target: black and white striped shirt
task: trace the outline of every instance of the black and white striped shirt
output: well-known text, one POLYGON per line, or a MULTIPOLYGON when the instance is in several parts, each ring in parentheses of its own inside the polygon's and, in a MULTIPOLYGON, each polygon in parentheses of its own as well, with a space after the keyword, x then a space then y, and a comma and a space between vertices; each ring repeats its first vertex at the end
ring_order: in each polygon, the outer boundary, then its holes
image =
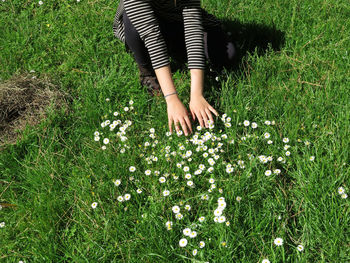
POLYGON ((150 56, 152 67, 155 69, 165 66, 169 64, 169 59, 165 42, 161 34, 158 22, 157 17, 173 22, 183 22, 184 26, 185 40, 189 69, 205 69, 205 58, 203 32, 203 27, 215 27, 220 26, 220 22, 214 16, 209 14, 200 7, 200 0, 120 0, 120 2, 115 16, 113 26, 113 35, 125 43, 124 26, 122 18, 122 14, 124 10, 145 44, 150 56))

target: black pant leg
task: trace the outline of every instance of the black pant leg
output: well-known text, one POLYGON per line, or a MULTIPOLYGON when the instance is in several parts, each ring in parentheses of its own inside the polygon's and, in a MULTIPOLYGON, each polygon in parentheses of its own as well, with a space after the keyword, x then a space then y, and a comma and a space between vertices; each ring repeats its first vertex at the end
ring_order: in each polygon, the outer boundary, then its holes
POLYGON ((144 43, 140 37, 139 34, 129 19, 125 11, 123 13, 123 17, 125 40, 127 46, 132 52, 135 59, 138 64, 145 67, 150 65, 151 63, 147 48, 146 48, 144 43))

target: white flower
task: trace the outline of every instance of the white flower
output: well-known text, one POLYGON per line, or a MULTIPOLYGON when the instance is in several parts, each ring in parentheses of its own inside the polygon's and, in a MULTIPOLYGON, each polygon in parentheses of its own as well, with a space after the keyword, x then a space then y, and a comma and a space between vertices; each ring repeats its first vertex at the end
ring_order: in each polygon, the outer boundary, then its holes
POLYGON ((243 122, 244 126, 249 126, 250 124, 251 123, 247 120, 246 120, 243 122))
POLYGON ((187 184, 189 186, 193 186, 193 181, 188 181, 187 184))
POLYGON ((191 179, 191 177, 192 177, 190 173, 186 173, 188 174, 185 174, 185 178, 187 179, 191 179))
POLYGON ((142 193, 142 190, 141 189, 137 189, 137 193, 140 193, 138 194, 142 193))
POLYGON ((210 178, 209 181, 209 183, 213 184, 215 181, 213 178, 210 178))
POLYGON ((267 140, 270 136, 270 135, 267 131, 265 134, 264 132, 264 136, 267 140))
POLYGON ((274 172, 276 174, 280 174, 281 172, 281 170, 279 169, 275 169, 274 172))
POLYGON ((272 123, 270 121, 266 120, 265 123, 266 125, 270 125, 272 123))
POLYGON ((91 205, 91 206, 94 210, 97 206, 97 202, 93 202, 91 205))
POLYGON ((150 133, 155 133, 155 129, 154 128, 150 128, 149 132, 150 130, 150 133))
POLYGON ((269 263, 271 262, 267 259, 263 259, 262 262, 263 263, 269 263))
POLYGON ((202 248, 205 246, 205 242, 204 241, 200 241, 199 243, 199 247, 202 248))
POLYGON ((146 175, 150 175, 151 174, 151 170, 146 170, 145 173, 146 175))
POLYGON ((186 246, 188 242, 187 239, 183 238, 179 241, 179 246, 181 247, 185 247, 186 246))
POLYGON ((196 231, 192 231, 189 236, 192 238, 193 238, 197 236, 197 232, 196 231))
POLYGON ((104 144, 108 144, 109 143, 109 139, 107 138, 106 137, 103 141, 104 144))
POLYGON ((168 190, 164 190, 163 192, 163 196, 168 196, 170 193, 170 191, 168 190))
POLYGON ((303 244, 302 246, 301 244, 297 246, 297 250, 301 252, 302 251, 304 250, 303 244))
POLYGON ((274 142, 272 140, 267 140, 269 141, 266 143, 271 144, 274 142))
POLYGON ((40 1, 38 2, 40 6, 41 5, 43 4, 43 1, 40 1))
POLYGON ((172 209, 172 211, 176 214, 180 212, 180 207, 178 206, 173 206, 172 209))
POLYGON ((344 199, 345 199, 349 196, 345 193, 343 193, 342 195, 341 193, 341 198, 344 199))
POLYGON ((133 100, 130 100, 129 103, 129 105, 132 105, 134 103, 133 100))
POLYGON ((222 214, 222 209, 217 209, 215 210, 214 211, 214 215, 217 216, 221 216, 222 214))
POLYGON ((340 194, 340 195, 344 193, 345 193, 345 189, 343 187, 339 187, 338 190, 338 194, 340 194))
POLYGON ((102 150, 106 150, 106 146, 104 144, 101 148, 102 150))
POLYGON ((131 196, 130 194, 125 194, 124 197, 125 200, 129 200, 131 196))
POLYGON ((5 222, 1 222, 0 224, 0 228, 3 228, 5 226, 5 222))
POLYGON ((257 128, 258 127, 257 123, 253 122, 252 123, 251 125, 253 129, 257 128))
POLYGON ((283 160, 283 158, 282 157, 278 157, 277 161, 282 162, 283 160))
POLYGON ((271 170, 266 170, 265 173, 266 176, 270 176, 271 174, 271 170))
POLYGON ((193 249, 192 253, 195 257, 197 254, 198 250, 197 249, 193 249))
POLYGON ((288 156, 290 156, 290 152, 288 151, 286 151, 285 155, 288 156))
POLYGON ((236 199, 236 201, 240 202, 242 198, 239 196, 237 196, 236 199))
POLYGON ((118 196, 117 199, 119 202, 123 202, 124 200, 123 196, 118 196))
POLYGON ((283 140, 282 140, 284 143, 288 143, 289 142, 289 138, 283 138, 283 140))
POLYGON ((165 177, 160 177, 159 180, 160 183, 164 183, 166 181, 165 177))
POLYGON ((186 228, 183 230, 183 234, 186 236, 190 236, 191 232, 191 229, 190 228, 186 228))
POLYGON ((137 169, 133 166, 130 166, 129 169, 130 172, 133 172, 137 169))
POLYGON ((316 156, 312 156, 308 159, 311 161, 314 161, 315 157, 316 156))
POLYGON ((274 240, 274 244, 277 246, 279 246, 283 245, 283 239, 281 238, 277 238, 274 240))
POLYGON ((226 221, 226 220, 225 216, 220 216, 218 219, 218 223, 222 223, 226 221))
POLYGON ((185 205, 185 209, 188 211, 192 210, 191 209, 191 206, 189 205, 185 205))
POLYGON ((95 136, 94 139, 95 141, 99 141, 100 139, 100 137, 99 136, 95 136))
POLYGON ((129 107, 125 106, 127 107, 124 107, 124 111, 126 112, 129 111, 129 107))
POLYGON ((121 180, 120 179, 116 179, 114 182, 115 185, 118 186, 121 184, 121 180))

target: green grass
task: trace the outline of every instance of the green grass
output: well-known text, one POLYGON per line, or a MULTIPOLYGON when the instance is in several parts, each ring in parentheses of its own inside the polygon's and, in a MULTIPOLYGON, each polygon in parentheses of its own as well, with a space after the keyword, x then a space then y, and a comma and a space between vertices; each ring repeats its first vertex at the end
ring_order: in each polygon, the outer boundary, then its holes
MULTIPOLYGON (((259 1, 226 1, 203 0, 203 8, 222 19, 229 20, 238 46, 244 54, 238 71, 220 73, 219 82, 208 78, 204 95, 221 115, 225 113, 232 118, 232 127, 226 128, 218 117, 212 132, 219 136, 225 133, 234 143, 222 140, 224 151, 216 162, 214 172, 194 175, 200 163, 210 166, 192 143, 186 144, 185 137, 173 135, 172 141, 164 135, 167 130, 166 104, 163 99, 150 98, 139 85, 137 67, 132 57, 112 34, 112 23, 118 3, 107 1, 45 1, 40 7, 36 1, 5 0, 0 5, 0 76, 3 81, 17 73, 35 70, 37 77, 47 73, 72 99, 68 113, 52 112, 38 127, 28 127, 17 144, 2 150, 0 156, 0 203, 17 204, 0 210, 0 222, 6 222, 0 230, 0 262, 9 262, 154 262, 260 262, 266 257, 272 262, 350 262, 349 198, 343 199, 337 192, 342 185, 349 194, 350 111, 349 107, 350 51, 350 9, 347 1, 259 1), (131 120, 133 124, 126 129, 127 142, 121 142, 116 133, 100 126, 101 121, 118 119, 131 120), (190 163, 178 155, 166 162, 164 148, 168 145, 177 152, 179 142, 194 153, 190 163), (179 240, 184 237, 182 230, 198 220, 199 216, 205 216, 205 221, 196 227, 197 237, 188 239, 189 243, 185 248, 179 247, 179 240), (215 223, 212 218, 219 197, 225 197, 227 205, 223 213, 230 225, 215 223), (186 186, 185 172, 175 166, 183 160, 189 165, 195 188, 186 186), (273 161, 263 165, 256 157, 249 161, 247 154, 273 156, 273 161), (171 208, 182 201, 183 220, 176 220, 171 208), (153 142, 148 130, 154 127, 158 145, 143 147, 146 141, 153 142), (281 175, 264 176, 266 169, 281 168, 281 175), (282 140, 288 136, 291 155, 286 157, 282 140), (258 128, 254 129, 242 125, 244 120, 258 122, 258 128), (224 161, 236 165, 233 173, 227 174, 224 161), (116 197, 130 193, 131 200, 121 203, 116 197), (274 143, 269 145, 263 137, 264 132, 269 132, 274 143), (134 102, 134 110, 123 112, 131 98, 134 102), (210 177, 215 179, 216 188, 208 193, 210 177), (146 169, 160 171, 160 175, 145 176, 146 169), (165 173, 169 173, 167 181, 161 185, 157 179, 165 173), (99 142, 94 141, 94 131, 104 132, 99 142), (105 137, 111 139, 105 151, 100 148, 105 137), (273 242, 276 237, 283 237, 283 246, 276 246, 273 242), (158 161, 149 164, 144 157, 158 156, 158 161), (167 231, 165 222, 173 221, 172 230, 167 231), (274 120, 276 125, 264 125, 265 120, 274 120), (237 166, 237 160, 244 160, 245 168, 237 166), (161 194, 166 188, 171 192, 168 197, 161 194), (304 251, 298 252, 296 246, 304 244, 304 251), (277 162, 279 156, 285 157, 286 163, 277 162), (119 153, 124 144, 129 146, 124 153, 119 153), (206 243, 204 248, 197 247, 202 239, 206 243), (113 182, 121 178, 121 185, 117 187, 113 182), (209 200, 201 200, 202 194, 208 194, 209 200), (186 204, 192 205, 190 211, 183 210, 186 204), (193 248, 198 248, 198 255, 192 256, 193 248), (129 172, 130 165, 137 168, 134 173, 129 172), (96 210, 91 208, 93 201, 98 203, 96 210), (112 115, 114 111, 121 113, 117 118, 112 115), (237 196, 243 197, 240 202, 236 201, 237 196), (142 188, 141 195, 135 191, 142 188)), ((177 70, 174 74, 175 84, 185 105, 189 102, 189 72, 177 70)), ((208 149, 217 147, 218 141, 206 142, 208 149)))

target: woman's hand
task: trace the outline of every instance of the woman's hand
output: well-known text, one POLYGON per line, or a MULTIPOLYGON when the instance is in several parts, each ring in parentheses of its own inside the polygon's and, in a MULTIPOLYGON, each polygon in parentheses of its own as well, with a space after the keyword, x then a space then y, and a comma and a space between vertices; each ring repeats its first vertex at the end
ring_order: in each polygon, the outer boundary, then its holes
POLYGON ((204 128, 204 125, 207 129, 209 127, 208 122, 208 118, 213 124, 214 122, 211 112, 212 113, 213 112, 216 116, 220 116, 219 115, 213 107, 207 102, 203 96, 199 95, 194 97, 191 96, 191 99, 189 105, 193 119, 194 121, 195 119, 196 115, 201 127, 204 128))
POLYGON ((166 98, 167 104, 168 119, 169 129, 172 134, 172 124, 174 121, 174 125, 177 133, 180 131, 179 124, 180 123, 183 130, 186 136, 190 133, 192 133, 192 128, 191 123, 188 112, 183 104, 180 100, 177 95, 172 95, 166 98))

